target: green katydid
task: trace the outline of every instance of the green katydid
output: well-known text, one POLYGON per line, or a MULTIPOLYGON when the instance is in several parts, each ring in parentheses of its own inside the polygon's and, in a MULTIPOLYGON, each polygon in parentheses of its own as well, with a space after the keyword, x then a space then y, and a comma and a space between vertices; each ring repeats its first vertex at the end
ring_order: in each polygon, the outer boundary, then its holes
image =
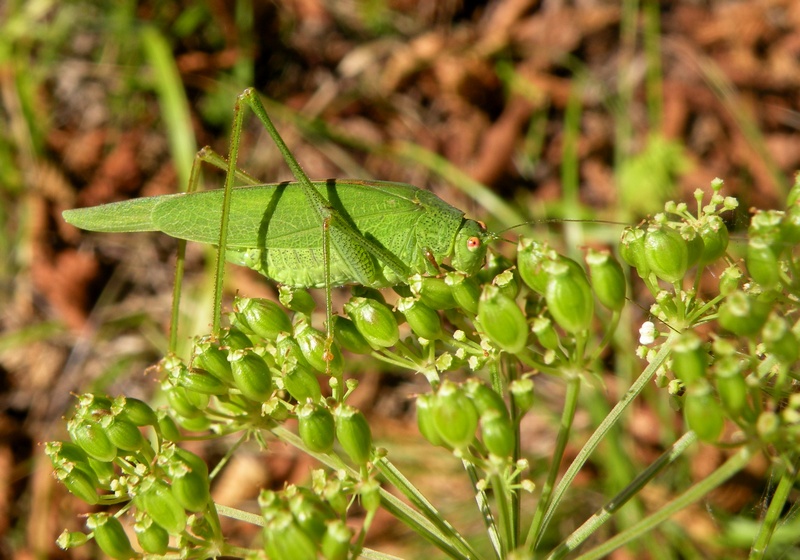
POLYGON ((429 192, 407 184, 372 181, 334 180, 312 183, 290 152, 254 91, 248 88, 237 99, 228 161, 207 149, 199 152, 193 169, 191 191, 199 179, 199 162, 206 161, 227 170, 225 189, 143 198, 63 212, 66 221, 82 229, 106 232, 160 231, 179 239, 214 244, 219 248, 214 331, 217 333, 224 259, 252 268, 274 280, 293 287, 326 287, 328 340, 331 341, 331 319, 330 288, 334 285, 357 284, 373 287, 385 287, 405 283, 414 273, 434 273, 446 258, 456 270, 472 275, 483 265, 489 236, 478 222, 464 218, 464 213, 429 192), (293 173, 298 183, 261 184, 237 168, 237 157, 244 115, 243 104, 249 106, 265 127, 293 173), (252 186, 232 188, 236 177, 252 186))

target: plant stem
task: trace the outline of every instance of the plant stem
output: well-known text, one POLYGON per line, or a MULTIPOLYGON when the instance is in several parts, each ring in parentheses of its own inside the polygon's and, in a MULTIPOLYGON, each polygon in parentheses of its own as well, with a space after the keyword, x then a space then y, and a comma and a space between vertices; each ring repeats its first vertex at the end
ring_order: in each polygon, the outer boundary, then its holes
POLYGON ((797 463, 787 466, 783 466, 779 483, 773 495, 768 508, 760 526, 759 530, 750 552, 749 560, 759 560, 764 558, 766 551, 789 494, 798 476, 797 463))

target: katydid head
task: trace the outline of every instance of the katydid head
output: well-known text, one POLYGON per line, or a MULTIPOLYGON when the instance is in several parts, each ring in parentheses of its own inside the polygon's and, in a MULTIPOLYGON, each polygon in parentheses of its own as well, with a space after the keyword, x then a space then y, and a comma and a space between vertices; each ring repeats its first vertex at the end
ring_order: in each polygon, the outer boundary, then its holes
POLYGON ((468 275, 473 275, 485 264, 485 260, 489 236, 481 224, 472 220, 464 220, 456 234, 452 259, 450 264, 457 270, 463 272, 468 275))

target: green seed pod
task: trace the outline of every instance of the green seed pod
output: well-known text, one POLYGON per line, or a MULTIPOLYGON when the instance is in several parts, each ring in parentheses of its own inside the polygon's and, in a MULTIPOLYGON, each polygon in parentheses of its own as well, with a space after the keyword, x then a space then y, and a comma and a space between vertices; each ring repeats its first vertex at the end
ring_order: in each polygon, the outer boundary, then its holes
POLYGON ((312 369, 311 365, 307 361, 297 341, 292 336, 280 336, 277 341, 276 348, 276 360, 278 365, 283 368, 287 367, 291 367, 298 364, 308 369, 312 369))
POLYGON ((585 273, 582 269, 569 266, 562 261, 546 263, 545 267, 549 276, 545 292, 545 297, 549 311, 556 323, 567 332, 575 334, 590 328, 594 313, 594 302, 590 285, 585 273))
POLYGON ((139 429, 132 423, 118 417, 111 420, 105 427, 106 434, 111 442, 120 450, 132 452, 138 451, 145 445, 145 441, 139 429))
POLYGON ((714 364, 716 389, 722 403, 734 416, 739 416, 744 409, 747 403, 747 397, 748 391, 746 382, 743 375, 744 364, 735 356, 723 356, 714 364))
POLYGON ((247 335, 240 329, 235 327, 231 327, 224 332, 221 342, 222 346, 227 348, 230 350, 241 350, 253 348, 253 343, 247 335))
POLYGON ((701 441, 712 443, 717 441, 722 432, 724 425, 724 414, 719 402, 714 397, 709 386, 697 386, 687 393, 684 400, 684 416, 687 426, 695 432, 701 441))
POLYGON ((722 328, 740 336, 749 336, 758 332, 764 324, 771 309, 771 304, 752 297, 740 291, 735 291, 727 296, 718 311, 718 322, 722 328))
POLYGON ((343 405, 335 410, 336 436, 342 447, 354 463, 361 465, 366 464, 370 457, 372 449, 371 431, 364 414, 351 406, 343 405))
POLYGON ((478 315, 481 330, 491 342, 504 351, 511 353, 518 353, 524 348, 527 342, 529 329, 525 317, 515 301, 505 296, 496 286, 488 285, 484 289, 479 302, 478 315))
POLYGON ((513 427, 507 414, 503 415, 495 410, 490 410, 480 416, 480 422, 482 439, 484 444, 490 453, 496 457, 505 458, 511 457, 514 451, 515 443, 515 436, 513 427))
POLYGON ((554 350, 560 346, 560 341, 559 336, 555 329, 551 320, 547 317, 538 316, 534 318, 531 329, 539 342, 545 349, 554 350))
POLYGON ((202 415, 194 418, 185 418, 180 416, 176 416, 176 420, 179 425, 186 430, 193 432, 202 432, 211 428, 211 420, 206 416, 202 415))
POLYGON ((688 245, 678 231, 667 226, 651 226, 646 233, 644 240, 644 254, 648 267, 655 273, 658 278, 670 283, 680 282, 684 277, 688 268, 688 245))
POLYGON ((433 309, 438 310, 454 309, 458 305, 455 300, 451 287, 442 278, 413 275, 409 281, 409 285, 413 294, 418 296, 427 305, 433 309))
POLYGON ((94 531, 94 537, 97 544, 106 555, 117 560, 126 560, 134 557, 136 554, 131 545, 126 533, 120 522, 117 518, 104 513, 98 513, 96 514, 90 514, 87 520, 87 526, 94 531))
POLYGON ((619 250, 621 256, 626 263, 637 271, 638 275, 642 278, 646 278, 651 272, 645 253, 645 242, 646 232, 640 228, 626 227, 621 234, 619 250))
POLYGON ((327 342, 324 334, 310 326, 307 321, 299 321, 295 327, 294 336, 307 362, 316 370, 321 373, 325 373, 330 372, 331 375, 337 376, 342 373, 344 364, 342 356, 338 346, 332 342, 329 349, 328 359, 326 361, 326 348, 327 342))
POLYGON ((300 491, 289 499, 288 506, 295 520, 302 530, 312 537, 313 541, 318 543, 322 540, 327 528, 327 523, 335 518, 336 514, 330 506, 322 501, 317 495, 310 491, 303 492, 300 488, 300 491))
POLYGON ((209 481, 202 473, 186 469, 177 473, 172 477, 171 491, 174 498, 184 509, 193 512, 205 511, 208 507, 210 499, 209 481))
POLYGON ((361 482, 358 492, 360 497, 362 506, 366 512, 374 514, 379 509, 381 501, 380 492, 380 484, 374 477, 361 482))
POLYGON ((69 462, 63 467, 56 468, 55 473, 56 477, 65 485, 69 492, 89 505, 96 505, 100 500, 97 490, 97 477, 88 474, 84 471, 74 466, 69 462))
POLYGON ((232 351, 229 357, 231 363, 233 376, 236 386, 245 397, 257 402, 266 402, 273 394, 272 374, 268 366, 262 357, 250 350, 232 351))
POLYGON ((343 307, 361 334, 372 346, 379 348, 393 346, 399 339, 399 332, 397 322, 392 312, 387 306, 372 299, 364 298, 353 298, 343 307))
POLYGON ((482 417, 491 411, 502 416, 506 419, 510 419, 504 400, 500 394, 477 379, 471 378, 464 384, 464 388, 467 395, 472 401, 476 408, 480 417, 482 417))
POLYGON ((160 481, 150 481, 150 486, 143 491, 136 499, 136 505, 151 517, 153 521, 165 529, 172 535, 177 535, 183 532, 186 526, 187 518, 184 509, 173 495, 169 486, 160 481))
POLYGON ((517 297, 520 291, 520 283, 514 269, 510 269, 502 272, 493 278, 492 283, 498 287, 505 296, 514 299, 517 297))
POLYGON ((78 531, 71 532, 65 529, 59 536, 56 543, 62 550, 66 550, 82 546, 89 541, 89 536, 85 533, 78 531))
POLYGON ((116 474, 114 470, 114 463, 107 461, 100 461, 90 456, 88 457, 88 464, 95 473, 99 482, 99 487, 109 489, 112 481, 116 478, 116 474))
POLYGON ((446 443, 452 447, 458 449, 466 447, 471 444, 474 439, 478 423, 478 412, 472 401, 461 387, 452 382, 446 380, 441 385, 436 395, 434 414, 434 420, 437 432, 446 443))
POLYGON ((523 415, 532 409, 534 401, 534 381, 526 376, 525 378, 513 380, 509 385, 509 389, 513 403, 520 415, 523 415))
POLYGON ((266 340, 275 340, 280 333, 288 333, 292 332, 291 322, 284 309, 275 302, 261 298, 243 298, 237 297, 234 302, 234 325, 249 331, 266 340))
POLYGON ((233 385, 233 377, 231 368, 228 358, 228 352, 220 347, 219 343, 209 338, 205 338, 196 343, 194 349, 194 356, 192 360, 192 367, 206 371, 221 381, 229 385, 233 385))
POLYGON ((690 267, 698 263, 704 251, 704 242, 698 231, 697 231, 687 224, 683 224, 679 231, 681 235, 686 242, 688 251, 688 266, 690 267))
POLYGON ((700 258, 699 263, 703 265, 711 263, 722 257, 726 252, 729 241, 729 235, 728 230, 723 220, 717 215, 706 216, 699 229, 700 236, 703 241, 703 250, 700 258))
POLYGON ((263 531, 265 551, 270 560, 317 560, 317 548, 313 539, 301 529, 288 512, 281 512, 267 523, 263 531))
POLYGON ((294 311, 310 317, 316 307, 316 303, 307 290, 283 285, 279 289, 279 301, 286 307, 294 311))
POLYGON ((761 440, 766 443, 770 443, 776 440, 780 431, 781 424, 779 416, 774 411, 763 411, 759 416, 756 422, 756 430, 761 440))
POLYGON ((672 358, 672 368, 675 375, 680 380, 688 387, 695 385, 701 380, 705 379, 708 362, 708 354, 704 348, 702 342, 698 336, 691 331, 687 331, 682 334, 680 338, 673 347, 672 358))
POLYGON ((50 459, 54 469, 65 469, 69 471, 76 469, 83 472, 88 478, 92 488, 99 487, 99 479, 97 474, 91 465, 89 456, 77 444, 70 442, 55 441, 45 443, 45 453, 50 459))
POLYGON ((789 246, 793 246, 800 243, 800 205, 797 201, 788 206, 784 216, 781 222, 781 238, 782 242, 789 246))
POLYGON ((112 408, 112 413, 122 419, 130 422, 137 426, 154 426, 157 422, 157 417, 153 409, 145 402, 135 398, 120 396, 115 399, 112 408))
POLYGON ((543 296, 547 281, 547 276, 543 269, 544 261, 549 260, 547 249, 545 245, 521 236, 519 240, 517 251, 517 269, 523 281, 530 289, 543 296))
POLYGON ((169 533, 163 528, 157 524, 148 516, 146 516, 134 525, 134 530, 137 540, 143 551, 149 554, 160 555, 166 554, 169 544, 169 533))
POLYGON ((787 321, 782 317, 772 314, 763 326, 762 335, 766 349, 771 354, 781 363, 787 365, 791 365, 798 359, 798 355, 800 351, 797 338, 792 331, 787 321))
POLYGON ((350 542, 354 534, 352 530, 348 528, 345 522, 339 519, 328 522, 326 532, 322 539, 321 548, 322 555, 325 560, 346 560, 349 556, 350 542))
POLYGON ((296 364, 283 375, 283 383, 285 388, 296 401, 301 404, 308 401, 315 402, 319 402, 322 396, 320 384, 315 374, 304 366, 296 364))
POLYGON ((158 420, 157 429, 161 436, 167 441, 171 441, 173 442, 180 441, 181 437, 180 432, 176 424, 172 418, 164 412, 162 412, 158 420))
POLYGON ((117 456, 117 448, 110 440, 105 430, 98 422, 84 421, 71 421, 67 426, 73 441, 91 457, 93 457, 99 461, 111 462, 117 456))
POLYGON ((207 395, 222 395, 228 393, 228 386, 222 381, 205 370, 181 368, 176 378, 177 384, 183 387, 189 392, 199 393, 207 395))
POLYGON ((747 247, 745 261, 748 271, 751 277, 766 290, 777 288, 780 283, 780 266, 778 260, 778 256, 772 247, 771 242, 763 237, 750 237, 747 247))
POLYGON ((441 337, 443 333, 441 318, 437 312, 422 302, 413 298, 403 298, 399 300, 397 308, 405 317, 413 332, 420 337, 429 340, 435 340, 441 337))
POLYGON ((311 403, 307 403, 299 407, 297 414, 299 435, 306 446, 312 451, 318 453, 329 453, 333 448, 335 428, 333 416, 327 408, 311 403))
POLYGON ((165 387, 165 391, 170 408, 179 415, 185 418, 194 418, 203 416, 203 410, 190 401, 185 387, 172 386, 170 387, 165 387))
POLYGON ((725 269, 720 276, 719 287, 720 294, 726 296, 739 289, 740 281, 742 274, 742 272, 737 265, 732 265, 725 269))
POLYGON ((334 316, 334 334, 336 342, 343 349, 355 354, 368 354, 372 352, 372 348, 365 338, 360 333, 354 323, 350 319, 340 316, 334 316))
POLYGON ((598 300, 605 307, 614 311, 620 311, 625 304, 626 280, 621 266, 608 251, 596 251, 590 249, 586 256, 586 260, 591 276, 591 285, 598 300))
POLYGON ((209 474, 208 467, 204 460, 197 455, 187 450, 178 447, 174 447, 174 453, 178 460, 186 466, 192 472, 197 473, 204 479, 208 479, 209 474))
POLYGON ((459 307, 463 310, 472 315, 477 315, 478 303, 481 291, 477 280, 473 277, 469 277, 460 272, 448 272, 445 276, 445 282, 451 289, 453 297, 459 307))
POLYGON ((444 446, 445 444, 436 427, 434 416, 436 395, 432 393, 418 395, 416 400, 417 420, 418 429, 426 440, 435 446, 444 446))

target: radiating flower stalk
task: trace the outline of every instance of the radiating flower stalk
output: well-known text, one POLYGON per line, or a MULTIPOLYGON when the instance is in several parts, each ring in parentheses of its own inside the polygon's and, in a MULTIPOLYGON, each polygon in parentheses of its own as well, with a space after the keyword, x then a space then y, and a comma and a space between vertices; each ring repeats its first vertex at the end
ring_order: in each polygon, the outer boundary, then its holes
MULTIPOLYGON (((730 250, 726 219, 738 204, 720 194, 723 182, 715 180, 709 202, 698 192, 695 214, 685 204, 667 203, 664 212, 622 234, 618 253, 641 281, 652 304, 638 353, 648 364, 643 374, 592 437, 556 486, 583 381, 593 377, 618 325, 629 296, 627 273, 610 250, 586 250, 584 265, 535 240, 521 237, 512 256, 494 253, 474 278, 446 270, 436 277, 415 276, 390 299, 375 290, 357 287, 334 323, 332 344, 315 324, 319 314, 308 292, 281 287, 280 302, 237 297, 224 334, 196 339, 190 359, 167 356, 157 367, 168 406, 157 410, 134 398, 82 395, 68 429, 71 440, 46 444, 57 476, 73 494, 92 506, 107 506, 108 513, 94 513, 87 518, 88 533, 64 533, 58 542, 65 548, 81 545, 91 538, 112 559, 140 555, 205 557, 227 555, 276 559, 357 558, 375 513, 383 507, 452 558, 519 557, 542 553, 542 536, 577 472, 628 404, 653 377, 673 405, 682 410, 690 437, 681 440, 681 451, 693 441, 766 449, 789 485, 795 478, 800 427, 800 397, 797 392, 799 270, 794 249, 800 239, 800 184, 793 188, 785 210, 755 213, 749 231, 743 260, 730 250), (474 488, 493 551, 480 551, 451 525, 394 466, 385 449, 376 446, 367 417, 349 401, 358 384, 346 367, 358 354, 425 377, 431 389, 416 396, 417 428, 431 445, 447 449, 462 462, 474 488), (260 492, 257 515, 214 504, 210 484, 235 447, 211 473, 202 459, 179 446, 184 439, 214 439, 233 434, 258 441, 267 451, 269 438, 279 438, 318 459, 327 468, 314 471, 310 484, 260 492), (521 419, 537 406, 534 381, 538 375, 554 376, 568 385, 560 426, 545 478, 533 481, 531 465, 521 451, 521 419), (248 550, 230 545, 221 531, 220 514, 260 524, 262 533, 248 550), (536 512, 520 512, 520 492, 538 492, 536 512), (718 279, 718 288, 709 289, 703 281, 706 268, 718 279), (407 499, 399 500, 380 486, 391 486, 407 499), (132 523, 134 544, 120 522, 132 523), (697 329, 708 322, 719 328, 697 329)), ((609 516, 597 515, 553 552, 557 558, 577 548, 609 516)), ((626 501, 674 457, 633 481, 622 493, 626 501)), ((771 514, 758 536, 759 550, 765 550, 777 518, 771 514)))

